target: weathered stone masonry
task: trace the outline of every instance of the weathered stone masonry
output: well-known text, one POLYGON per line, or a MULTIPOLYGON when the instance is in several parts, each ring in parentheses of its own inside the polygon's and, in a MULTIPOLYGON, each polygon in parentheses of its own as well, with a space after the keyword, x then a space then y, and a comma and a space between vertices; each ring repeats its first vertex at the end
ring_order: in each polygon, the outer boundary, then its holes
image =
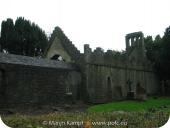
POLYGON ((106 51, 108 52, 102 52, 104 51, 100 48, 96 48, 93 52, 89 46, 90 45, 85 45, 84 48, 84 58, 86 82, 86 86, 89 99, 90 102, 97 103, 102 103, 113 100, 114 99, 125 99, 127 96, 128 92, 133 92, 135 97, 137 98, 141 95, 139 90, 144 90, 144 92, 143 93, 150 95, 156 94, 158 91, 158 86, 159 82, 156 74, 151 63, 148 61, 146 57, 144 44, 143 40, 143 36, 142 32, 135 32, 137 33, 132 33, 127 35, 126 38, 126 50, 124 54, 120 55, 116 55, 116 53, 110 50, 106 51), (128 82, 132 82, 129 88, 128 82))
POLYGON ((60 104, 65 103, 66 93, 71 92, 73 93, 73 97, 75 101, 76 100, 77 92, 77 86, 79 86, 80 82, 80 74, 76 71, 77 69, 74 65, 56 61, 43 59, 39 59, 28 57, 14 55, 4 54, 0 53, 0 71, 1 76, 3 76, 0 80, 1 99, 0 98, 1 105, 9 105, 7 106, 16 105, 21 105, 28 104, 26 105, 40 104, 38 105, 45 104, 60 104))
POLYGON ((136 99, 142 95, 150 94, 151 95, 158 93, 158 88, 159 82, 156 74, 151 63, 147 59, 145 51, 144 41, 144 37, 142 32, 138 32, 127 34, 125 38, 126 42, 126 51, 120 55, 116 55, 115 51, 108 50, 107 52, 103 52, 102 48, 96 48, 93 52, 87 43, 84 47, 84 54, 80 54, 78 50, 75 47, 73 51, 71 47, 64 47, 68 44, 72 44, 60 29, 56 28, 54 32, 55 37, 53 37, 51 42, 47 50, 46 49, 45 57, 50 58, 56 54, 60 55, 68 62, 73 62, 79 65, 82 75, 82 86, 81 84, 82 93, 88 102, 97 103, 102 103, 110 101, 116 99, 125 99, 129 92, 133 92, 136 99), (77 58, 74 57, 76 52, 77 58), (144 91, 138 91, 142 89, 144 91), (60 34, 56 34, 60 32, 60 34), (56 46, 60 46, 60 50, 59 47, 56 46))
POLYGON ((5 106, 32 104, 46 105, 53 104, 62 104, 67 102, 67 95, 71 96, 74 101, 77 99, 93 103, 104 103, 113 100, 126 99, 128 95, 133 94, 134 98, 141 99, 145 99, 147 95, 153 95, 158 93, 159 81, 151 63, 146 56, 143 37, 143 33, 139 32, 127 34, 125 38, 126 42, 126 50, 122 53, 117 53, 111 50, 105 52, 100 48, 96 48, 93 52, 87 43, 84 47, 84 53, 80 53, 70 40, 66 37, 60 28, 56 27, 52 35, 48 46, 44 54, 44 59, 0 53, 0 104, 5 106), (57 60, 50 60, 55 59, 57 60))

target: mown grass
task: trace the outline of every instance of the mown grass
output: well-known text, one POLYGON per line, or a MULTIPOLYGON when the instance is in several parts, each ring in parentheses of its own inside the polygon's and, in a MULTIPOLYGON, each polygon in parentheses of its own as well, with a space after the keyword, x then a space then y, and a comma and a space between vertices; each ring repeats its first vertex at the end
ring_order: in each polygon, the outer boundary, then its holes
MULTIPOLYGON (((158 108, 164 106, 170 105, 170 98, 168 97, 160 97, 158 98, 149 98, 145 101, 120 101, 114 102, 116 101, 109 103, 105 104, 95 105, 89 108, 88 107, 88 112, 102 112, 119 111, 143 111, 153 108, 158 108)), ((169 111, 168 109, 167 111, 169 111)))

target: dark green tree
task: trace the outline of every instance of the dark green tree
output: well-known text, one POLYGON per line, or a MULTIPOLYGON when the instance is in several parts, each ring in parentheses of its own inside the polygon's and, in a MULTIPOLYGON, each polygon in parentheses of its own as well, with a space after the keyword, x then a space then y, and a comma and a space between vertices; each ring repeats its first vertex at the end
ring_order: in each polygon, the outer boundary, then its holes
POLYGON ((153 40, 152 36, 148 36, 145 38, 144 39, 146 50, 147 51, 146 54, 148 58, 148 59, 152 61, 153 59, 153 40))
POLYGON ((170 27, 166 28, 164 35, 161 41, 160 50, 160 55, 157 63, 157 67, 159 72, 159 74, 162 80, 170 80, 170 51, 169 53, 170 47, 170 27))
POLYGON ((146 37, 145 40, 146 51, 147 51, 146 53, 149 60, 153 63, 154 63, 154 65, 156 69, 161 80, 169 80, 170 78, 170 51, 169 53, 170 47, 170 27, 166 28, 166 29, 163 37, 161 39, 160 35, 157 35, 154 40, 153 40, 151 36, 146 37))
POLYGON ((155 62, 159 59, 160 55, 161 46, 162 38, 161 39, 160 35, 157 35, 155 38, 155 40, 153 40, 152 36, 148 36, 144 39, 146 48, 146 52, 147 50, 146 54, 149 60, 155 63, 157 63, 155 62))
POLYGON ((41 56, 47 44, 47 37, 45 33, 39 26, 35 24, 30 22, 30 21, 23 18, 24 17, 20 17, 15 21, 15 25, 12 20, 13 19, 7 19, 7 20, 2 22, 1 33, 1 39, 2 49, 4 49, 8 51, 9 53, 21 55, 32 56, 41 56))
POLYGON ((1 45, 2 49, 7 50, 7 51, 10 50, 10 43, 12 42, 14 35, 13 36, 14 30, 14 24, 12 19, 7 19, 7 20, 2 22, 1 27, 1 36, 0 41, 1 39, 1 45))

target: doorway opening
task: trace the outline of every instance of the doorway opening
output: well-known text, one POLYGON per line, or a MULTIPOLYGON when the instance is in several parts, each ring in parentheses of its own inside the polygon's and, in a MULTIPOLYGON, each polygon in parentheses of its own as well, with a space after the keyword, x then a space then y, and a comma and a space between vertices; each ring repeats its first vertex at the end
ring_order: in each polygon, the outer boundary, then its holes
POLYGON ((112 99, 112 93, 111 82, 111 78, 109 77, 107 77, 107 97, 108 101, 111 101, 112 99))

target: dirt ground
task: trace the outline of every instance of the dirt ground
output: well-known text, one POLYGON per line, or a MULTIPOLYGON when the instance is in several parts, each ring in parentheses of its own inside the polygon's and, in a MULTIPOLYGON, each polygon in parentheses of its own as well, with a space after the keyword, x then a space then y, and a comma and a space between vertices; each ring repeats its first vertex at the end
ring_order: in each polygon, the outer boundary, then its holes
POLYGON ((32 115, 38 115, 51 113, 56 112, 86 112, 87 108, 91 106, 90 104, 86 104, 82 102, 76 102, 78 103, 70 104, 54 105, 40 105, 28 106, 24 105, 17 107, 10 107, 10 108, 8 107, 0 108, 0 114, 3 115, 8 115, 15 114, 19 113, 17 114, 32 115))

